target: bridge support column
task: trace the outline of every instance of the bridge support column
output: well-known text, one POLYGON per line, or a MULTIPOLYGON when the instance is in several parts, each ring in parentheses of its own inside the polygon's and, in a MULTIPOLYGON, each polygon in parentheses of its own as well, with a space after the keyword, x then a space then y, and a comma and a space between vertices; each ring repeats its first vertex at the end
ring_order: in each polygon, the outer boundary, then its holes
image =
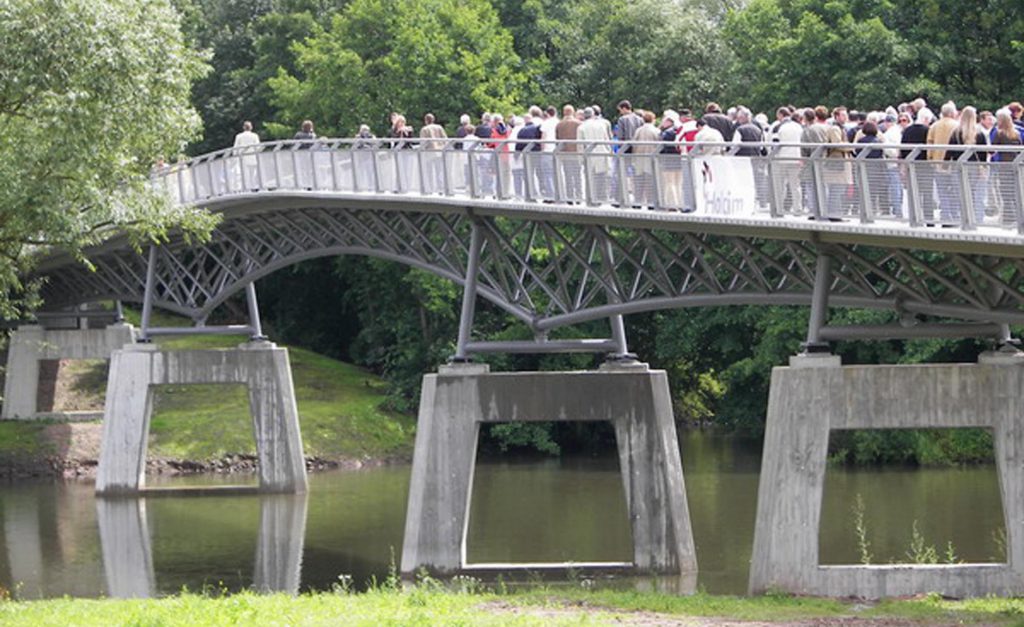
POLYGON ((2 419, 33 418, 38 414, 37 401, 39 382, 39 359, 108 359, 115 350, 134 341, 134 331, 130 324, 114 324, 102 329, 47 329, 38 325, 27 325, 19 327, 11 336, 8 348, 2 415, 2 419))
POLYGON ((167 384, 244 383, 248 389, 258 457, 260 491, 302 493, 308 488, 293 384, 287 350, 268 342, 250 342, 235 349, 164 351, 151 344, 135 344, 114 352, 111 359, 105 408, 103 439, 96 485, 96 493, 135 493, 144 487, 146 447, 152 408, 153 386, 167 384))
POLYGON ((615 426, 628 511, 633 525, 634 559, 631 565, 638 572, 671 574, 689 579, 692 591, 697 568, 681 464, 666 375, 663 371, 650 371, 645 364, 607 365, 595 372, 555 372, 489 373, 487 365, 464 364, 441 367, 439 373, 424 376, 401 565, 403 574, 412 574, 421 568, 448 574, 475 566, 466 562, 466 535, 479 428, 481 423, 519 421, 610 421, 615 426))
POLYGON ((776 367, 772 373, 749 586, 750 593, 780 590, 799 594, 877 598, 933 592, 956 597, 1024 593, 1024 428, 1021 420, 1024 407, 1024 367, 1012 362, 882 366, 840 366, 837 358, 796 357, 789 367, 776 367), (819 564, 819 527, 829 432, 834 429, 956 428, 989 427, 994 433, 996 459, 1007 534, 1007 564, 823 566, 819 564))

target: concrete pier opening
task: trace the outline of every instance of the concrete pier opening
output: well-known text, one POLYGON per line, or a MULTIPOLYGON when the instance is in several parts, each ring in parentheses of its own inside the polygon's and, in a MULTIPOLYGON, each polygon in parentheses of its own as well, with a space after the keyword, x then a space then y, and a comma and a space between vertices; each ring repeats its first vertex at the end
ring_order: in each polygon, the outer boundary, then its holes
POLYGON ((832 430, 829 435, 829 459, 825 472, 819 540, 819 565, 1006 563, 1006 534, 992 430, 976 428, 955 429, 886 429, 832 430))
POLYGON ((612 424, 605 422, 558 424, 576 431, 592 432, 602 443, 598 450, 584 453, 563 449, 554 455, 523 447, 502 449, 485 432, 488 427, 505 429, 525 423, 496 423, 484 426, 481 431, 472 483, 467 530, 467 568, 490 563, 609 563, 629 565, 633 557, 633 547, 626 499, 612 424), (509 493, 519 495, 512 509, 507 501, 509 493), (592 547, 581 553, 581 545, 592 547))

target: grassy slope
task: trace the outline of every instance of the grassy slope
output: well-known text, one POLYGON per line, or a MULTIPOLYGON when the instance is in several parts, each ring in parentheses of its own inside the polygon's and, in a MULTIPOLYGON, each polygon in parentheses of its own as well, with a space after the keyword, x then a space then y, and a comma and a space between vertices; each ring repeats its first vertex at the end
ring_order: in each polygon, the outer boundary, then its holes
POLYGON ((871 620, 910 620, 924 624, 932 623, 953 624, 964 623, 1009 624, 1019 620, 1024 608, 1022 600, 988 599, 955 603, 930 597, 918 600, 885 602, 876 606, 859 606, 832 600, 769 596, 752 598, 718 597, 702 594, 685 597, 646 592, 577 591, 559 592, 544 590, 500 595, 441 592, 434 586, 420 587, 404 592, 381 590, 355 595, 325 593, 299 596, 243 594, 219 598, 185 595, 157 600, 79 600, 65 599, 31 602, 0 602, 0 624, 63 625, 202 625, 251 624, 296 625, 547 625, 662 624, 697 617, 726 617, 730 620, 784 621, 821 619, 849 625, 851 618, 871 620))
MULTIPOLYGON (((384 411, 380 407, 384 397, 384 383, 378 378, 357 367, 334 360, 301 348, 289 348, 294 383, 306 455, 335 459, 346 457, 375 457, 407 455, 411 450, 415 422, 411 417, 384 411)), ((189 459, 207 459, 231 453, 255 453, 247 396, 243 386, 204 385, 200 386, 169 386, 158 389, 151 426, 150 451, 153 455, 189 459)), ((163 340, 160 345, 170 349, 204 348, 209 349, 234 347, 245 339, 225 336, 197 336, 163 340)))

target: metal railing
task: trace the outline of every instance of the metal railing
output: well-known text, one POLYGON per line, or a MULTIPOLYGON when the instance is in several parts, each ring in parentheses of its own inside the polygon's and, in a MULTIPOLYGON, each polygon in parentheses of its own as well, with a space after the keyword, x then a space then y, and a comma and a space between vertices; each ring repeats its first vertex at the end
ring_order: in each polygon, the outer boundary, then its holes
POLYGON ((820 220, 892 223, 911 228, 950 227, 968 231, 986 227, 1024 234, 1024 147, 864 144, 692 143, 481 140, 465 139, 337 139, 280 141, 218 151, 154 171, 154 183, 164 186, 176 203, 189 204, 241 193, 281 190, 438 196, 628 208, 742 218, 804 216, 820 220), (926 150, 953 151, 955 160, 925 160, 926 150))

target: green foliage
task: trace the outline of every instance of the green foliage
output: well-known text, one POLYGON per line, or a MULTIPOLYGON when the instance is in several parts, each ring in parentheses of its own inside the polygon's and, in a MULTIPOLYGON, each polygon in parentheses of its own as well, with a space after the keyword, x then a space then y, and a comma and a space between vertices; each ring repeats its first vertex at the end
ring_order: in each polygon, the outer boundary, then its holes
POLYGON ((175 207, 149 188, 148 174, 157 157, 174 155, 199 130, 199 119, 188 100, 191 81, 203 74, 202 58, 186 46, 179 28, 179 16, 167 0, 109 0, 12 0, 0 3, 0 317, 18 317, 18 292, 24 288, 17 275, 32 264, 28 254, 34 247, 52 245, 76 253, 99 240, 114 227, 125 229, 138 240, 161 237, 171 227, 181 225, 194 234, 203 234, 214 222, 205 211, 175 207))
MULTIPOLYGON (((590 0, 586 2, 565 3, 564 7, 546 7, 542 12, 560 21, 538 20, 544 42, 530 42, 526 50, 546 59, 547 72, 537 82, 538 92, 533 96, 545 103, 574 102, 580 104, 601 103, 611 113, 619 100, 629 97, 635 105, 660 110, 665 107, 700 106, 722 92, 727 82, 726 67, 727 52, 712 20, 696 3, 637 0, 626 2, 611 0, 590 0)), ((534 7, 543 3, 523 3, 534 7)))
POLYGON ((304 118, 314 118, 324 133, 352 135, 362 122, 383 129, 390 111, 408 112, 412 124, 422 113, 434 112, 442 123, 454 123, 462 112, 488 110, 507 111, 516 102, 525 79, 518 70, 511 34, 499 23, 496 12, 487 0, 355 0, 332 19, 329 27, 294 45, 298 77, 283 69, 269 82, 281 112, 278 121, 292 126, 304 118))
POLYGON ((552 455, 559 455, 560 447, 552 438, 550 425, 546 423, 518 422, 516 423, 502 423, 488 425, 485 437, 494 441, 501 452, 506 452, 511 449, 531 449, 552 455))
POLYGON ((832 462, 859 465, 888 464, 912 464, 922 466, 946 466, 960 464, 992 463, 994 459, 993 439, 990 431, 983 429, 887 429, 883 430, 848 430, 832 432, 829 445, 829 457, 832 462))

